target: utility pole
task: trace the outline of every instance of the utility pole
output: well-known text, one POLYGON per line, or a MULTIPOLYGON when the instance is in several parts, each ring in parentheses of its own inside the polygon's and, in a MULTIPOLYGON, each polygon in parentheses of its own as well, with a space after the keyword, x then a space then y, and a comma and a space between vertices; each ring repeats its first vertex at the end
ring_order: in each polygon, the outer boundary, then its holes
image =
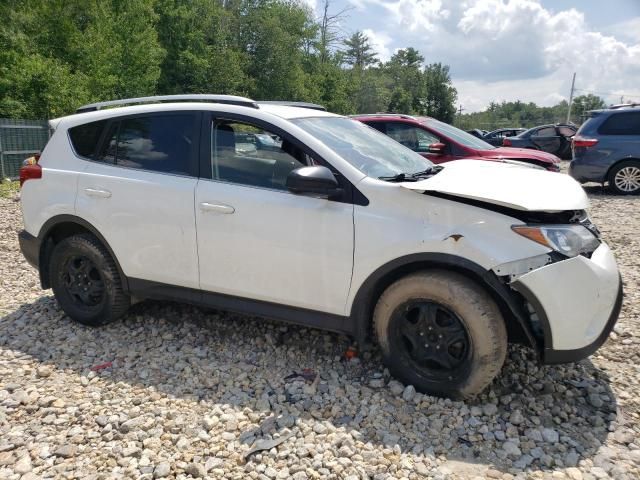
POLYGON ((567 119, 567 123, 571 122, 570 121, 571 112, 573 97, 574 93, 575 83, 576 73, 574 72, 572 80, 571 89, 568 107, 567 119))
POLYGON ((459 110, 458 108, 459 115, 462 115, 462 111, 464 110, 462 106, 463 105, 459 105, 459 110))

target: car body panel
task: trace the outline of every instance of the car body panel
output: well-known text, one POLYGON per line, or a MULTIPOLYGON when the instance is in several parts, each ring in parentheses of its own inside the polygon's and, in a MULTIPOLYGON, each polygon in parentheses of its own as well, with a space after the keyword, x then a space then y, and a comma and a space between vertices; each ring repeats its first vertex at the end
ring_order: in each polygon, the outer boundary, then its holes
MULTIPOLYGON (((441 253, 466 259, 489 271, 495 266, 516 260, 546 254, 550 249, 527 239, 513 232, 510 226, 523 223, 518 219, 482 208, 463 204, 452 200, 426 195, 404 188, 408 184, 384 182, 367 177, 356 186, 371 200, 368 206, 355 206, 354 216, 355 234, 353 279, 349 303, 350 308, 360 286, 378 267, 397 258, 418 253, 441 253), (380 226, 383 218, 385 227, 380 226)), ((531 170, 523 167, 513 167, 525 170, 531 170)), ((484 164, 480 162, 468 161, 475 164, 484 164)))
POLYGON ((21 190, 21 205, 25 230, 36 237, 45 222, 50 218, 63 214, 73 215, 75 211, 75 203, 77 191, 78 171, 79 167, 75 158, 70 157, 69 143, 66 135, 62 132, 58 135, 54 134, 44 148, 38 163, 42 169, 42 178, 25 182, 21 190))
POLYGON ((353 260, 353 205, 324 199, 295 195, 289 192, 203 179, 198 182, 195 200, 200 270, 200 289, 343 315, 350 286, 353 260), (230 206, 234 211, 228 214, 202 210, 202 203, 230 206))
POLYGON ((405 182, 401 184, 404 188, 421 192, 432 191, 488 202, 520 210, 539 211, 557 211, 587 209, 589 205, 588 198, 580 185, 567 175, 558 175, 542 170, 536 170, 516 165, 495 164, 488 162, 482 163, 469 160, 460 160, 447 164, 441 172, 427 179, 411 182, 405 182), (542 190, 545 195, 539 195, 542 190))
POLYGON ((594 342, 601 334, 613 309, 620 286, 619 274, 615 259, 609 247, 603 243, 593 253, 590 259, 583 256, 578 256, 542 267, 521 276, 513 283, 515 288, 523 286, 535 295, 544 309, 545 315, 555 320, 549 323, 553 350, 577 350, 594 342))
POLYGON ((193 201, 197 179, 189 176, 171 175, 83 160, 85 167, 79 174, 76 214, 90 223, 102 234, 117 257, 124 274, 130 277, 156 281, 191 288, 198 288, 198 257, 196 248, 196 230, 193 201), (108 192, 108 197, 96 196, 94 192, 108 192))

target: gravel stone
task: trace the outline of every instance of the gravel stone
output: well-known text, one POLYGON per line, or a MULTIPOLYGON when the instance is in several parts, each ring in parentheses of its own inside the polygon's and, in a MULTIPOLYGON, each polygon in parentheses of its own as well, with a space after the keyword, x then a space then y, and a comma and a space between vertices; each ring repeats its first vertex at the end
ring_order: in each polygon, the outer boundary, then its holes
POLYGON ((556 430, 549 428, 544 428, 541 433, 544 441, 546 442, 553 443, 557 443, 559 440, 559 435, 556 431, 556 430))
POLYGON ((408 386, 404 388, 404 390, 402 394, 402 398, 406 401, 408 402, 412 401, 415 397, 416 395, 416 391, 414 386, 412 385, 408 385, 408 386))
POLYGON ((464 402, 423 395, 395 380, 383 367, 378 349, 358 353, 358 361, 343 361, 351 340, 339 335, 253 317, 152 300, 136 304, 122 319, 96 330, 74 323, 61 312, 50 290, 41 291, 37 271, 27 264, 20 252, 16 236, 22 228, 18 202, 0 198, 0 479, 17 480, 44 478, 124 479, 129 478, 222 478, 233 480, 371 478, 381 480, 396 478, 543 480, 559 478, 583 480, 640 478, 640 307, 640 197, 616 197, 602 193, 600 188, 587 186, 592 218, 615 253, 625 286, 625 296, 619 321, 607 342, 590 358, 573 364, 539 366, 534 352, 518 346, 510 347, 503 371, 479 398, 464 402), (257 444, 274 446, 244 456, 257 444))
POLYGON ((59 457, 66 458, 70 458, 75 456, 77 451, 77 447, 74 445, 65 445, 55 450, 54 455, 59 457))
POLYGON ((163 462, 161 463, 160 463, 154 468, 153 473, 153 477, 156 478, 163 478, 169 476, 171 469, 171 465, 167 462, 163 462))

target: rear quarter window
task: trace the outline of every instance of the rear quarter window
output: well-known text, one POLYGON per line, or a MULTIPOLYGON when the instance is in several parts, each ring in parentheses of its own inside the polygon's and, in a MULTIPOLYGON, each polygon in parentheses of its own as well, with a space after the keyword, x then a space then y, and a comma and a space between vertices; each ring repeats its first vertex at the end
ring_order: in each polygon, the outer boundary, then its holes
POLYGON ((95 151, 103 129, 106 124, 106 120, 102 120, 73 127, 69 129, 69 137, 74 150, 80 156, 93 159, 95 151))
POLYGON ((603 123, 598 130, 598 133, 604 135, 640 135, 640 112, 620 112, 622 113, 611 114, 603 123))

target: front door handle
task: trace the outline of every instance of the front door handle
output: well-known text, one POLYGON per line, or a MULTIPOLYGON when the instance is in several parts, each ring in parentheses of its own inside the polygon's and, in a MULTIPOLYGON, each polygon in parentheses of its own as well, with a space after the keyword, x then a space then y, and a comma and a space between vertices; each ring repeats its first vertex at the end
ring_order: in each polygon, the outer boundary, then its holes
POLYGON ((202 202, 200 205, 201 210, 205 212, 213 212, 227 214, 233 214, 235 211, 234 207, 227 205, 221 204, 217 204, 206 202, 202 202))
POLYGON ((85 188, 84 190, 87 195, 90 196, 100 198, 108 198, 112 196, 111 192, 106 190, 89 188, 85 188))

